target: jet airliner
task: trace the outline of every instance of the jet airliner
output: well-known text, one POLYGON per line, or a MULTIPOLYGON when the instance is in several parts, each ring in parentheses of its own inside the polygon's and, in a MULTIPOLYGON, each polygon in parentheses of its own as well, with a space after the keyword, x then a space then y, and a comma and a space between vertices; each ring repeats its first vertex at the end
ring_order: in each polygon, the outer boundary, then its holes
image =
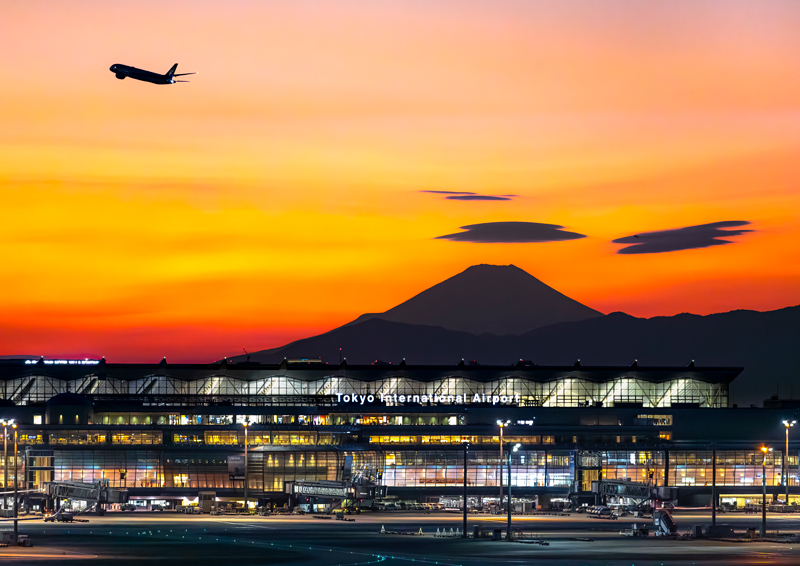
POLYGON ((121 64, 115 64, 111 66, 109 70, 114 73, 117 79, 125 79, 126 77, 156 84, 173 84, 177 82, 190 82, 182 80, 175 80, 174 77, 188 75, 197 73, 189 73, 175 74, 178 65, 176 62, 167 73, 163 75, 121 64))

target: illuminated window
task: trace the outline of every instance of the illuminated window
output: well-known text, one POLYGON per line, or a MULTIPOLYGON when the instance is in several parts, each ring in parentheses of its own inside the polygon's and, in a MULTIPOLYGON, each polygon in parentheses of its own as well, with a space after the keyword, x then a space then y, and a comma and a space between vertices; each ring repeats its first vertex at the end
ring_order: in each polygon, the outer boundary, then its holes
POLYGON ((33 418, 33 424, 37 425, 41 425, 42 423, 42 415, 40 414, 35 414, 33 418))

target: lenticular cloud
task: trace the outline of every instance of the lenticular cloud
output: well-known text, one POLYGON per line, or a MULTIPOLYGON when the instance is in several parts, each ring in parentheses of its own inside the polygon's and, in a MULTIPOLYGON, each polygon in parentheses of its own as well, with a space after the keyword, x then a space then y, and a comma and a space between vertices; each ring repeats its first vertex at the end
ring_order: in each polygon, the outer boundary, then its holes
POLYGON ((466 231, 457 233, 440 236, 434 239, 444 239, 454 241, 476 243, 530 243, 564 241, 585 238, 585 235, 563 230, 563 226, 558 225, 528 222, 494 222, 462 226, 461 229, 466 231))
POLYGON ((648 232, 613 240, 612 242, 618 244, 630 244, 618 250, 617 254, 631 254, 662 253, 730 244, 735 242, 722 238, 727 238, 753 231, 740 229, 734 230, 726 230, 722 229, 748 225, 749 221, 725 221, 713 223, 660 231, 648 232))

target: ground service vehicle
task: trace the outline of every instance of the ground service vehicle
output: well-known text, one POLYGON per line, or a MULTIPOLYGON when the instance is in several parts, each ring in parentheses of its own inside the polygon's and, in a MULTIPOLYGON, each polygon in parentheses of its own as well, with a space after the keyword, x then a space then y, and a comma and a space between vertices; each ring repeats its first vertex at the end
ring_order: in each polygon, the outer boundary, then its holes
POLYGON ((52 515, 45 517, 44 522, 73 522, 74 518, 74 514, 60 511, 52 515))

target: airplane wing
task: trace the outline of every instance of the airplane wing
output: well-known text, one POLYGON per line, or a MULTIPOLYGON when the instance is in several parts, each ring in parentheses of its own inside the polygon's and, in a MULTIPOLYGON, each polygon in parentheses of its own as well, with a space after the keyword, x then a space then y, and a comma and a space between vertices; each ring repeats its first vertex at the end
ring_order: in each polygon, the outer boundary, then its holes
POLYGON ((194 74, 197 74, 197 72, 189 72, 191 73, 186 73, 174 74, 171 76, 182 76, 194 74))

